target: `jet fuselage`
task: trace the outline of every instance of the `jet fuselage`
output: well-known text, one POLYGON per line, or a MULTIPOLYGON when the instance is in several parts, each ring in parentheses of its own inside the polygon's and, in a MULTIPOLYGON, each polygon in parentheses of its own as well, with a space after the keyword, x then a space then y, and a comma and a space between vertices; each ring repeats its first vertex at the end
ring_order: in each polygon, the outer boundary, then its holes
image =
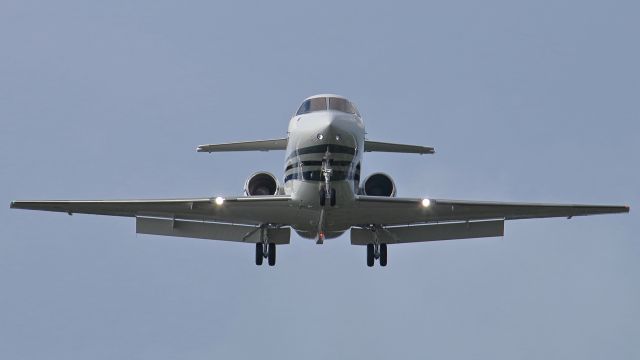
POLYGON ((336 227, 328 215, 332 210, 353 203, 359 188, 365 133, 364 123, 358 113, 353 114, 332 110, 324 110, 292 116, 288 129, 288 141, 285 158, 284 192, 307 208, 317 210, 317 217, 309 219, 308 223, 296 224, 292 226, 301 236, 308 238, 333 238, 343 233, 348 227, 336 227), (335 192, 335 205, 331 206, 331 192, 335 192), (327 200, 325 206, 321 206, 322 196, 327 200))

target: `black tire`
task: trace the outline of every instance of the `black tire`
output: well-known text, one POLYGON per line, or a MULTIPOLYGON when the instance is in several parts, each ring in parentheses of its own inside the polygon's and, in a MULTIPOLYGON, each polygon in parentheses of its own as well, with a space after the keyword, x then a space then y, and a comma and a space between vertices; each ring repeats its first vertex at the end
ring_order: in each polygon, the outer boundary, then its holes
POLYGON ((330 206, 333 207, 336 205, 336 191, 335 189, 331 189, 331 195, 330 202, 330 206))
POLYGON ((259 266, 262 265, 264 257, 263 248, 263 244, 261 243, 256 243, 255 263, 259 266))
POLYGON ((387 244, 385 243, 381 244, 380 245, 380 249, 379 247, 380 255, 379 262, 380 266, 384 266, 383 267, 387 265, 387 244))
POLYGON ((323 207, 325 206, 326 194, 325 190, 323 187, 319 192, 319 202, 321 207, 323 207))
POLYGON ((269 266, 274 266, 276 262, 276 244, 272 243, 269 243, 268 246, 268 262, 269 266))
POLYGON ((372 267, 374 264, 375 259, 374 258, 374 245, 372 244, 367 244, 367 265, 368 267, 372 267))

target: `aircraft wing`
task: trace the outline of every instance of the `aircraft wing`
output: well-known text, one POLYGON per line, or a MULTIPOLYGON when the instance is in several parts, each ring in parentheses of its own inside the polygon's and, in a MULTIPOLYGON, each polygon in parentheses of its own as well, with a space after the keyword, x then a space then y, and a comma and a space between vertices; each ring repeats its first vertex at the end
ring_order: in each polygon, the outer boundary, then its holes
POLYGON ((374 196, 357 196, 355 205, 358 210, 343 214, 349 221, 363 224, 359 227, 351 228, 351 244, 356 245, 365 245, 377 242, 389 244, 504 236, 504 220, 536 218, 565 217, 629 212, 628 206, 554 204, 490 202, 455 200, 428 200, 427 206, 423 206, 423 199, 378 197, 374 196))
POLYGON ((265 224, 287 225, 295 221, 305 210, 298 207, 297 201, 292 200, 290 196, 253 196, 249 197, 226 197, 221 204, 217 204, 215 198, 166 199, 150 200, 83 200, 79 201, 65 200, 43 201, 13 201, 10 208, 62 212, 70 214, 89 214, 134 217, 148 217, 183 220, 215 222, 234 224, 256 225, 265 224))
POLYGON ((459 200, 429 200, 429 206, 423 206, 422 199, 414 198, 393 198, 374 196, 357 196, 355 210, 342 214, 351 222, 355 224, 378 224, 386 226, 418 224, 441 222, 460 222, 497 219, 508 220, 536 218, 566 217, 629 212, 629 206, 605 205, 549 204, 475 201, 459 200))
POLYGON ((279 139, 251 141, 216 144, 201 145, 197 147, 197 152, 218 152, 241 151, 259 151, 282 150, 286 150, 288 139, 286 138, 279 139))

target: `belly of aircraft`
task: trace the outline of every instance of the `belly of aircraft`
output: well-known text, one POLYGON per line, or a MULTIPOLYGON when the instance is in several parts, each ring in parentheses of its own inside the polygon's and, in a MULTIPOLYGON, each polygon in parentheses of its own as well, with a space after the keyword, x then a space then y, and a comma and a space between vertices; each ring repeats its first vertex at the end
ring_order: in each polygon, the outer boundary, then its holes
POLYGON ((318 237, 319 224, 323 215, 324 219, 324 228, 325 238, 334 238, 339 236, 352 226, 340 215, 352 208, 354 203, 355 191, 354 182, 349 180, 341 181, 332 181, 331 186, 336 189, 336 205, 332 207, 327 205, 322 208, 319 203, 319 196, 320 188, 323 182, 317 181, 312 181, 290 180, 293 200, 297 200, 300 207, 306 210, 300 214, 301 216, 296 223, 290 225, 301 237, 314 239, 318 237))

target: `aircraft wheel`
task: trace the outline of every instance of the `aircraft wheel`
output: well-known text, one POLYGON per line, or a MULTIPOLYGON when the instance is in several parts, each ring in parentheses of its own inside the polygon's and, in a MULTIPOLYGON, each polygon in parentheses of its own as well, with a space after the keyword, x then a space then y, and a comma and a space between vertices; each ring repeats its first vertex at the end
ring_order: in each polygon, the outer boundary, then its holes
POLYGON ((374 245, 372 244, 367 244, 367 265, 368 267, 372 267, 374 264, 374 245))
POLYGON ((384 266, 383 267, 387 265, 387 244, 385 243, 381 244, 380 245, 380 249, 379 247, 380 255, 379 262, 380 266, 384 266))
POLYGON ((336 190, 332 188, 331 191, 330 206, 332 207, 336 205, 336 190))
POLYGON ((323 187, 319 192, 319 198, 320 206, 323 207, 325 206, 326 194, 325 190, 323 187))
POLYGON ((255 263, 259 266, 262 265, 264 257, 263 246, 263 244, 261 243, 256 243, 255 263))
POLYGON ((268 246, 268 262, 269 266, 274 266, 276 262, 276 244, 272 243, 269 243, 268 246))

